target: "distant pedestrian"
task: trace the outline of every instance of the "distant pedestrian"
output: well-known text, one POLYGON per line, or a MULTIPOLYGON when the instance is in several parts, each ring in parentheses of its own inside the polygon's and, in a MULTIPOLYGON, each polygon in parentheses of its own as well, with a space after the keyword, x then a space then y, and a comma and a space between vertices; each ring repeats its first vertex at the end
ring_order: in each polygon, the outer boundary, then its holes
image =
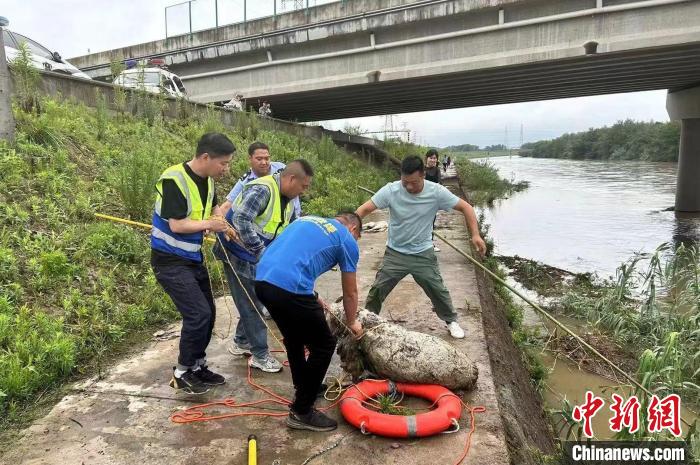
POLYGON ((439 156, 437 150, 431 149, 426 152, 425 157, 425 180, 440 184, 441 182, 441 175, 438 163, 439 156))
POLYGON ((224 109, 225 108, 235 111, 243 111, 243 100, 242 102, 243 95, 239 93, 236 93, 232 99, 224 105, 224 109))
POLYGON ((451 166, 452 162, 451 158, 449 155, 447 158, 447 168, 449 168, 451 166))
POLYGON ((258 111, 260 116, 266 118, 268 118, 272 116, 272 111, 270 105, 271 104, 264 100, 258 111))
MULTIPOLYGON (((426 152, 425 159, 425 180, 439 184, 441 184, 441 174, 438 162, 439 156, 437 150, 431 149, 426 152)), ((440 253, 440 249, 434 240, 434 232, 433 235, 433 250, 440 253)), ((433 231, 435 227, 436 215, 433 221, 433 231)))

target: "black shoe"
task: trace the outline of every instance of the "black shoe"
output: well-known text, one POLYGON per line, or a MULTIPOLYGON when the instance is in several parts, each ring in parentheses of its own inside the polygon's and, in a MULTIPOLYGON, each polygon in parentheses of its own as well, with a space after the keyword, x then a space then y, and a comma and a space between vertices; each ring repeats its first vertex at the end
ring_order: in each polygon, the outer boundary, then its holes
POLYGON ((324 383, 323 382, 320 386, 318 391, 317 392, 317 398, 323 398, 325 395, 328 389, 328 384, 324 383))
POLYGON ((194 371, 194 376, 198 378, 203 384, 208 386, 223 385, 226 381, 224 377, 209 370, 207 365, 205 365, 194 371))
POLYGON ((173 389, 181 390, 186 393, 198 395, 208 392, 209 387, 202 383, 202 382, 191 370, 187 370, 183 375, 177 378, 174 374, 169 384, 173 389))
POLYGON ((307 430, 321 432, 331 431, 337 429, 337 422, 314 408, 309 413, 302 415, 291 410, 286 421, 288 427, 294 429, 307 430))

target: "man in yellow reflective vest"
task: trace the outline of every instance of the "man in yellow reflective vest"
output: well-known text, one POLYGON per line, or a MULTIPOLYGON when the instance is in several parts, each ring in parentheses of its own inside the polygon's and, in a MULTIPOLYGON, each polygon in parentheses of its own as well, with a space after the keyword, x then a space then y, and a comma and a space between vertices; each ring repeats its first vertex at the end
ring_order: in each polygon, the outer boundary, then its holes
MULTIPOLYGON (((296 218, 295 199, 309 188, 314 171, 306 160, 293 160, 281 172, 255 179, 245 184, 226 215, 226 219, 238 233, 241 241, 219 241, 213 252, 223 263, 231 294, 240 316, 234 340, 227 349, 232 355, 251 356, 249 362, 251 367, 272 373, 282 371, 282 364, 271 355, 268 347, 266 327, 262 314, 263 305, 257 298, 254 288, 256 265, 266 247, 296 218)), ((285 262, 278 265, 284 268, 285 262)))
POLYGON ((169 386, 191 394, 203 394, 213 386, 225 383, 225 379, 207 368, 206 349, 210 341, 214 325, 216 312, 208 272, 203 262, 202 247, 204 235, 207 231, 228 233, 230 240, 232 233, 228 225, 220 214, 215 195, 214 181, 227 173, 230 161, 236 149, 232 142, 224 135, 219 133, 209 133, 202 136, 198 143, 195 157, 190 161, 172 166, 163 172, 156 184, 157 193, 152 222, 151 246, 152 250, 151 263, 156 279, 173 301, 183 318, 177 366, 173 368, 173 376, 169 386))

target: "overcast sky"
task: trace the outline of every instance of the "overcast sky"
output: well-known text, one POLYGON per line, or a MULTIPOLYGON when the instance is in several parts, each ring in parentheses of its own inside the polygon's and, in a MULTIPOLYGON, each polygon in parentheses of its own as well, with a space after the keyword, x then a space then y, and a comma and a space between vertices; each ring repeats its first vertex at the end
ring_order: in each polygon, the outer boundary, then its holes
MULTIPOLYGON (((508 146, 518 147, 522 125, 524 142, 553 138, 562 134, 610 124, 622 119, 668 121, 668 116, 665 110, 665 91, 648 92, 591 97, 394 115, 394 128, 401 129, 403 121, 413 132, 414 140, 425 145, 442 146, 469 143, 482 146, 506 142, 506 126, 508 146)), ((116 48, 165 38, 165 7, 179 3, 175 0, 0 0, 0 15, 10 19, 9 29, 25 35, 66 57, 116 48)), ((170 35, 188 26, 185 5, 168 10, 168 24, 170 35)), ((220 0, 220 17, 234 22, 242 17, 242 0, 220 0)), ((367 130, 384 130, 385 117, 372 117, 347 120, 351 125, 360 125, 367 130)), ((249 16, 266 15, 266 6, 272 9, 270 0, 249 1, 249 16)), ((205 26, 208 19, 214 20, 202 9, 194 22, 205 26)), ((324 127, 344 128, 346 121, 323 122, 324 127)), ((206 2, 214 0, 199 0, 199 5, 207 6, 206 2)))

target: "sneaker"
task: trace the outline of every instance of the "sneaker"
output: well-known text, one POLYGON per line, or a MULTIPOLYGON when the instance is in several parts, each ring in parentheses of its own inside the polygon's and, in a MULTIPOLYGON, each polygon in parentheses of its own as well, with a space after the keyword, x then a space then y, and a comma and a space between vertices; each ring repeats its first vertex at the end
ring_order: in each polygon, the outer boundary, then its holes
POLYGON ((442 250, 435 244, 434 243, 433 249, 435 252, 439 252, 442 250))
POLYGON ((204 365, 198 369, 193 372, 196 377, 205 385, 208 386, 223 385, 226 381, 224 377, 220 375, 209 370, 208 366, 204 365))
POLYGON ((290 410, 289 416, 287 418, 286 423, 289 428, 322 432, 335 430, 337 427, 337 422, 324 414, 313 408, 309 413, 302 415, 290 410))
POLYGON ((235 356, 251 356, 252 354, 250 347, 240 346, 234 342, 231 342, 227 347, 227 351, 231 354, 235 356))
POLYGON ((260 359, 254 356, 251 357, 248 364, 252 367, 257 368, 265 372, 272 373, 280 372, 282 369, 282 364, 276 359, 269 354, 268 353, 264 359, 260 359))
POLYGON ((173 367, 173 376, 169 384, 173 388, 177 390, 181 390, 186 393, 198 395, 203 394, 209 391, 209 387, 202 383, 202 381, 190 370, 187 371, 179 377, 174 376, 175 367, 173 367))
POLYGON ((448 329, 452 337, 457 339, 461 339, 465 337, 465 335, 464 331, 457 322, 452 322, 448 324, 448 329))

